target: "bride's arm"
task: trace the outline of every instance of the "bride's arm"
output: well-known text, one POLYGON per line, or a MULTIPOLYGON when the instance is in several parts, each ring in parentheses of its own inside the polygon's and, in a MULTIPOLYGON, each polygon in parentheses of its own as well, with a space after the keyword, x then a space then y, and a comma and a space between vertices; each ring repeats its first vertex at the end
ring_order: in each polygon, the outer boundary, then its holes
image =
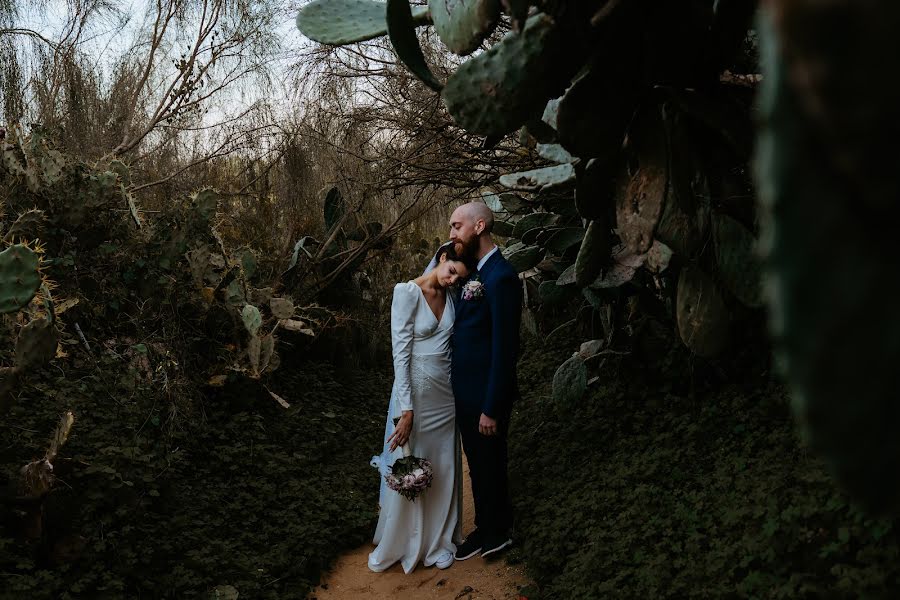
POLYGON ((415 283, 398 283, 394 289, 391 311, 391 328, 392 350, 395 380, 395 393, 402 416, 389 440, 393 442, 391 450, 407 441, 411 430, 413 415, 412 390, 410 368, 414 326, 417 303, 420 294, 415 283))
POLYGON ((410 370, 413 335, 417 297, 412 292, 416 291, 416 285, 410 282, 395 285, 391 310, 391 328, 392 350, 395 380, 395 389, 399 407, 401 411, 413 410, 410 370))

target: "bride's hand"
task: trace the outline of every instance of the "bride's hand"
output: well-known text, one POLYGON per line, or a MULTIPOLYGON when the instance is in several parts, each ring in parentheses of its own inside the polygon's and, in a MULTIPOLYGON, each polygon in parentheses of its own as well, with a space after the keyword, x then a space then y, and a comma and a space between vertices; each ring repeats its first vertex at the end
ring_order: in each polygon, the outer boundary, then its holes
POLYGON ((390 451, 393 452, 398 446, 402 446, 408 442, 412 428, 413 418, 413 411, 409 410, 403 412, 396 426, 394 431, 387 440, 390 445, 390 451))

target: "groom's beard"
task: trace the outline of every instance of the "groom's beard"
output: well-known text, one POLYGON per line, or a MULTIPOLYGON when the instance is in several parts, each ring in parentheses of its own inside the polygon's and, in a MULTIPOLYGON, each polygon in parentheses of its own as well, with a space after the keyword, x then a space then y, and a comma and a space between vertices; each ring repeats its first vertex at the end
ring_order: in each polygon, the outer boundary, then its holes
POLYGON ((469 241, 460 240, 455 243, 454 249, 458 255, 473 259, 476 257, 480 238, 477 236, 473 236, 469 241))

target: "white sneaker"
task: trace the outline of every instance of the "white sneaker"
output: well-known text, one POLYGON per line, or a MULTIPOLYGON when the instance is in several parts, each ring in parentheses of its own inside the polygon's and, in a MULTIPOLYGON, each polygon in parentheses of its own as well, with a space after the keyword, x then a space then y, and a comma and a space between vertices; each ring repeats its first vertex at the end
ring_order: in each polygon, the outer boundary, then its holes
POLYGON ((435 563, 435 566, 439 569, 446 569, 450 567, 454 562, 454 558, 453 553, 448 551, 441 555, 435 563))

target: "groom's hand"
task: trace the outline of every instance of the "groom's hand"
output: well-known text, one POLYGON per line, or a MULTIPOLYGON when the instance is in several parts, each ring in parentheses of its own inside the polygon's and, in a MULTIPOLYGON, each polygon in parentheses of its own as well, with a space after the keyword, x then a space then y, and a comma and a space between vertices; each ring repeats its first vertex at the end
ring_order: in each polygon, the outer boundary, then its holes
POLYGON ((482 413, 480 417, 479 424, 479 432, 483 435, 488 436, 492 436, 497 434, 497 421, 494 419, 482 413))

